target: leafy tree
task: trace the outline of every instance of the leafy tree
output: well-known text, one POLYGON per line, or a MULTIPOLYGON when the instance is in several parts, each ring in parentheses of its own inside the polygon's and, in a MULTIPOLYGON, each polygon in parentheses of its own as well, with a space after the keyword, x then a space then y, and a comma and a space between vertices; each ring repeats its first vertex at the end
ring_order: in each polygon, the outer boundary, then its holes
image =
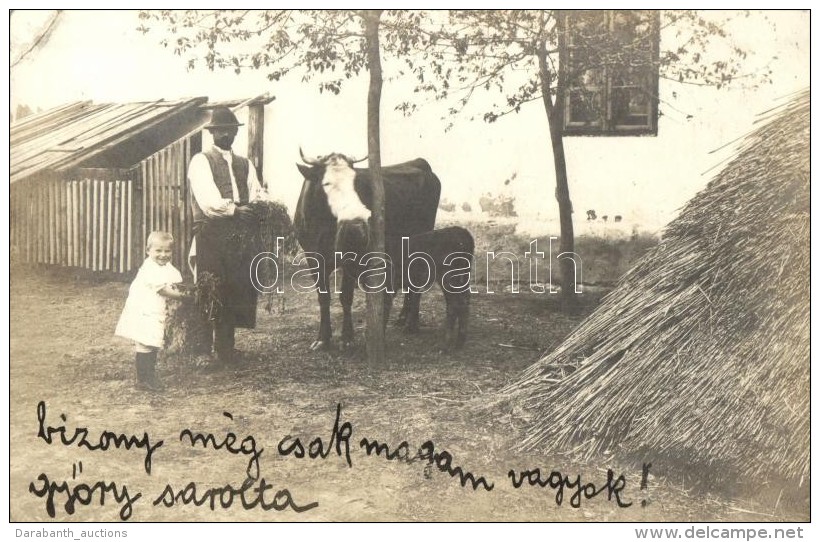
MULTIPOLYGON (((187 56, 189 70, 203 62, 208 69, 229 68, 238 73, 245 69, 266 69, 270 80, 278 80, 292 71, 300 72, 304 81, 316 79, 320 90, 338 94, 344 82, 365 70, 369 71, 370 81, 368 92, 368 154, 373 183, 371 251, 384 253, 384 192, 381 168, 379 127, 382 78, 380 43, 380 27, 383 10, 324 10, 310 11, 288 10, 241 11, 219 10, 190 10, 186 11, 140 11, 141 29, 145 33, 155 24, 168 31, 169 37, 163 38, 162 43, 179 55, 187 56)), ((383 362, 385 356, 383 291, 367 292, 367 358, 373 363, 383 362)), ((404 35, 396 35, 391 38, 393 45, 402 40, 404 35)))
MULTIPOLYGON (((559 52, 567 46, 566 12, 555 10, 452 10, 444 18, 433 13, 415 19, 420 26, 413 44, 419 54, 404 56, 410 70, 417 78, 417 91, 430 92, 438 99, 451 100, 450 116, 462 113, 470 101, 481 91, 496 92, 504 98, 483 114, 484 121, 493 122, 506 115, 519 112, 529 102, 540 102, 544 108, 550 136, 556 182, 555 195, 559 207, 561 252, 574 253, 574 234, 564 144, 565 97, 571 85, 584 94, 587 76, 604 67, 612 74, 656 68, 660 77, 678 82, 720 88, 741 80, 757 83, 767 80, 770 72, 744 74, 740 71, 748 52, 733 45, 723 20, 708 20, 696 11, 664 11, 659 25, 670 38, 656 55, 646 55, 656 34, 652 32, 631 32, 625 39, 616 32, 604 32, 592 22, 601 12, 586 14, 570 11, 581 22, 573 30, 584 54, 575 56, 571 68, 559 64, 559 52)), ((566 307, 573 306, 575 291, 573 261, 561 257, 562 296, 566 307)), ((409 101, 400 105, 400 109, 410 114, 417 106, 409 101)), ((632 12, 618 11, 615 16, 629 18, 632 12)))

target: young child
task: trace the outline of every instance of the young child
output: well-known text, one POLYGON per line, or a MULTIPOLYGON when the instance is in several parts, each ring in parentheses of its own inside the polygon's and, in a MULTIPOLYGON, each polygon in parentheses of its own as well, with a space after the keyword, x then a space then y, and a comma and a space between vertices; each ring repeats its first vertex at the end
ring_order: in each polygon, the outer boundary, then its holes
POLYGON ((154 231, 147 237, 147 256, 130 287, 128 297, 115 331, 116 335, 135 341, 137 387, 156 391, 159 387, 155 373, 155 368, 158 350, 163 346, 166 314, 166 298, 185 299, 186 295, 174 289, 173 284, 182 282, 182 277, 179 271, 170 263, 173 251, 173 237, 169 232, 154 231))

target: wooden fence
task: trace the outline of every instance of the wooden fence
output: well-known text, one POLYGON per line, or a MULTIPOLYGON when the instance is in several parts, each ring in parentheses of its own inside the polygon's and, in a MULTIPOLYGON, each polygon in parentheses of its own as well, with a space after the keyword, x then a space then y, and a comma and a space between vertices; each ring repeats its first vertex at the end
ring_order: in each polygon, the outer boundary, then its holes
POLYGON ((186 180, 187 165, 192 155, 193 138, 185 138, 174 143, 129 169, 79 169, 60 174, 46 174, 16 182, 10 187, 10 241, 12 258, 23 262, 81 268, 93 271, 127 274, 140 266, 145 256, 145 242, 150 231, 159 230, 172 232, 176 241, 173 262, 183 273, 187 272, 186 257, 192 239, 191 226, 190 196, 186 180))
POLYGON ((171 232, 175 239, 175 248, 172 262, 183 274, 187 274, 187 255, 192 239, 192 215, 190 203, 190 193, 187 181, 187 168, 192 156, 192 138, 186 138, 177 141, 138 164, 144 192, 144 204, 142 208, 140 240, 139 246, 144 247, 149 233, 156 230, 171 232))

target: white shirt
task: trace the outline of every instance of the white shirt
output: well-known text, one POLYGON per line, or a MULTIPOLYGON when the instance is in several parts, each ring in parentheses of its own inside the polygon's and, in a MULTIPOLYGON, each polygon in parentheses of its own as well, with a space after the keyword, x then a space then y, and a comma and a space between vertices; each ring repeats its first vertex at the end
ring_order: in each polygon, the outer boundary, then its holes
MULTIPOLYGON (((205 215, 209 217, 232 216, 235 211, 236 204, 239 200, 239 193, 232 167, 233 157, 232 151, 226 151, 214 146, 227 162, 232 186, 232 199, 223 198, 213 179, 213 175, 207 157, 201 153, 196 154, 191 160, 188 171, 188 177, 193 197, 205 215)), ((249 202, 265 199, 264 191, 258 180, 254 165, 249 162, 248 183, 248 190, 249 202)))
MULTIPOLYGON (((239 200, 239 193, 232 166, 233 158, 233 152, 214 146, 213 148, 218 151, 227 162, 232 185, 232 199, 223 198, 214 180, 209 161, 205 155, 201 153, 196 154, 191 160, 188 171, 189 185, 196 203, 207 217, 234 216, 236 204, 239 200)), ((268 199, 266 191, 261 186, 257 177, 255 166, 249 160, 248 185, 248 201, 251 202, 259 200, 268 199)), ((196 261, 197 250, 196 245, 196 237, 193 238, 188 257, 188 263, 195 280, 197 276, 196 261)))

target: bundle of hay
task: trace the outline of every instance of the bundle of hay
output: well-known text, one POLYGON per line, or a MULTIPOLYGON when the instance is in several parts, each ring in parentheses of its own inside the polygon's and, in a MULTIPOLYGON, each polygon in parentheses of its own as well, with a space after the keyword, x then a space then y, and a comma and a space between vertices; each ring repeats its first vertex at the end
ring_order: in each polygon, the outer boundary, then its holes
POLYGON ((529 368, 518 381, 501 390, 504 397, 519 401, 532 415, 523 447, 565 452, 569 449, 588 457, 607 451, 623 458, 678 461, 687 465, 738 476, 776 475, 801 481, 809 472, 809 310, 810 246, 809 158, 810 96, 807 90, 763 120, 768 122, 746 138, 734 159, 682 211, 666 229, 661 244, 629 271, 597 310, 571 334, 559 348, 529 368))
POLYGON ((165 349, 166 353, 185 356, 196 356, 210 353, 212 341, 212 330, 211 319, 217 315, 221 307, 221 302, 217 294, 218 288, 218 279, 210 273, 202 273, 196 284, 183 284, 175 285, 176 289, 188 295, 189 299, 178 301, 169 301, 166 306, 165 349))
MULTIPOLYGON (((286 207, 279 202, 263 201, 258 201, 251 204, 260 222, 258 245, 259 251, 274 253, 279 249, 280 256, 294 254, 298 248, 298 243, 294 227, 286 207), (283 241, 278 248, 276 239, 281 237, 283 241)), ((276 274, 284 274, 284 264, 277 269, 269 260, 264 260, 258 267, 259 277, 262 284, 271 285, 277 280, 281 281, 285 278, 276 274)), ((271 312, 273 307, 274 293, 264 294, 264 307, 267 312, 271 312)))
MULTIPOLYGON (((188 301, 170 302, 167 306, 165 346, 168 353, 196 356, 209 353, 211 342, 212 327, 211 322, 217 318, 221 305, 218 293, 218 278, 209 273, 200 273, 195 285, 179 286, 192 298, 188 301)), ((220 232, 230 242, 239 244, 242 253, 253 255, 262 252, 276 252, 278 247, 285 254, 294 252, 297 245, 291 220, 285 206, 279 202, 257 201, 251 204, 258 220, 258 230, 239 221, 225 221, 220 232), (284 238, 283 244, 277 247, 277 237, 284 238)), ((263 264, 258 267, 260 281, 264 284, 270 284, 277 278, 273 266, 263 264)), ((272 293, 267 297, 265 308, 269 313, 272 309, 272 293)))

